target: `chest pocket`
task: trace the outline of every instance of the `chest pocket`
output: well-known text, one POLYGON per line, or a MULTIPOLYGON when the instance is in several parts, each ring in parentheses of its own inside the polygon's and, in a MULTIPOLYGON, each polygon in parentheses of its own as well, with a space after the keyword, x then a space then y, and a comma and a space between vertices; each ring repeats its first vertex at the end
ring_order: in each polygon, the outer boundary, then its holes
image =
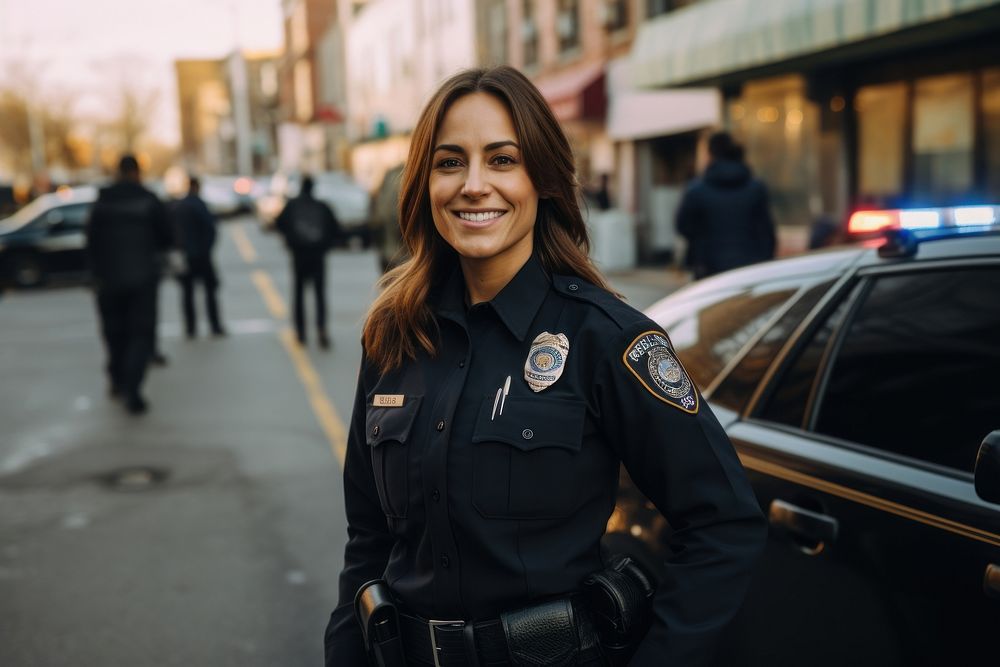
POLYGON ((407 396, 404 405, 400 407, 388 407, 368 406, 366 414, 366 440, 371 449, 373 473, 381 505, 386 517, 406 519, 408 503, 409 461, 410 440, 421 397, 407 396))
POLYGON ((586 405, 580 401, 536 397, 522 398, 507 397, 502 415, 498 414, 491 420, 495 396, 488 396, 481 406, 473 436, 473 503, 483 516, 491 518, 524 519, 562 518, 571 515, 580 503, 582 484, 586 484, 581 448, 586 405))

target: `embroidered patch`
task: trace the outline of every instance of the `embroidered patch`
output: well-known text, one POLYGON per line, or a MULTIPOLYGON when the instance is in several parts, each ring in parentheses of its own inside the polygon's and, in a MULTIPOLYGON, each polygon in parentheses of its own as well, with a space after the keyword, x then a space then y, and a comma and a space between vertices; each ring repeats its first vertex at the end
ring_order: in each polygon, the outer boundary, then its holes
POLYGON ((373 407, 401 407, 404 405, 405 395, 393 394, 375 394, 372 403, 373 407))
POLYGON ((552 334, 548 332, 543 332, 534 339, 524 366, 524 378, 533 391, 537 393, 552 385, 561 377, 569 350, 569 342, 564 333, 552 334))
POLYGON ((673 351, 665 333, 658 331, 648 331, 635 338, 625 351, 622 358, 625 365, 648 391, 662 401, 691 414, 697 414, 699 407, 699 400, 696 388, 673 351))

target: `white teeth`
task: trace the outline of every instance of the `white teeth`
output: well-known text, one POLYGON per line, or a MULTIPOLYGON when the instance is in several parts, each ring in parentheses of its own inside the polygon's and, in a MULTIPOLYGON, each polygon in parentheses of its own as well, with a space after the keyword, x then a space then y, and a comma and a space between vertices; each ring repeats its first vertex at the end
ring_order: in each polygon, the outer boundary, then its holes
POLYGON ((505 212, 499 211, 492 211, 488 212, 475 213, 471 212, 458 212, 459 217, 465 220, 475 222, 483 222, 494 219, 501 216, 505 212))

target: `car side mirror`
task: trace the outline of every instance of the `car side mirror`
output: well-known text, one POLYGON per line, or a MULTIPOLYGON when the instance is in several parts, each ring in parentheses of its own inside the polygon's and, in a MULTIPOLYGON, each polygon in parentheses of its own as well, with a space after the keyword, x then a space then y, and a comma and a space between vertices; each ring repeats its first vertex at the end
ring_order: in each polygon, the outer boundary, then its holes
POLYGON ((981 499, 993 503, 1000 503, 1000 430, 995 430, 988 434, 984 439, 978 451, 974 472, 974 482, 976 493, 981 499))

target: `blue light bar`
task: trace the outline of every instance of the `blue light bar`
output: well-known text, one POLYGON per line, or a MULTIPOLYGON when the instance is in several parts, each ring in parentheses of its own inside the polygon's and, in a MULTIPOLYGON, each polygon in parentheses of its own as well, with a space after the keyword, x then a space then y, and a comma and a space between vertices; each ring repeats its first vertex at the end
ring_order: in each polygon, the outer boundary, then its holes
POLYGON ((953 222, 957 226, 974 226, 991 225, 997 222, 996 212, 994 207, 986 206, 968 206, 966 207, 956 207, 952 209, 953 222))

